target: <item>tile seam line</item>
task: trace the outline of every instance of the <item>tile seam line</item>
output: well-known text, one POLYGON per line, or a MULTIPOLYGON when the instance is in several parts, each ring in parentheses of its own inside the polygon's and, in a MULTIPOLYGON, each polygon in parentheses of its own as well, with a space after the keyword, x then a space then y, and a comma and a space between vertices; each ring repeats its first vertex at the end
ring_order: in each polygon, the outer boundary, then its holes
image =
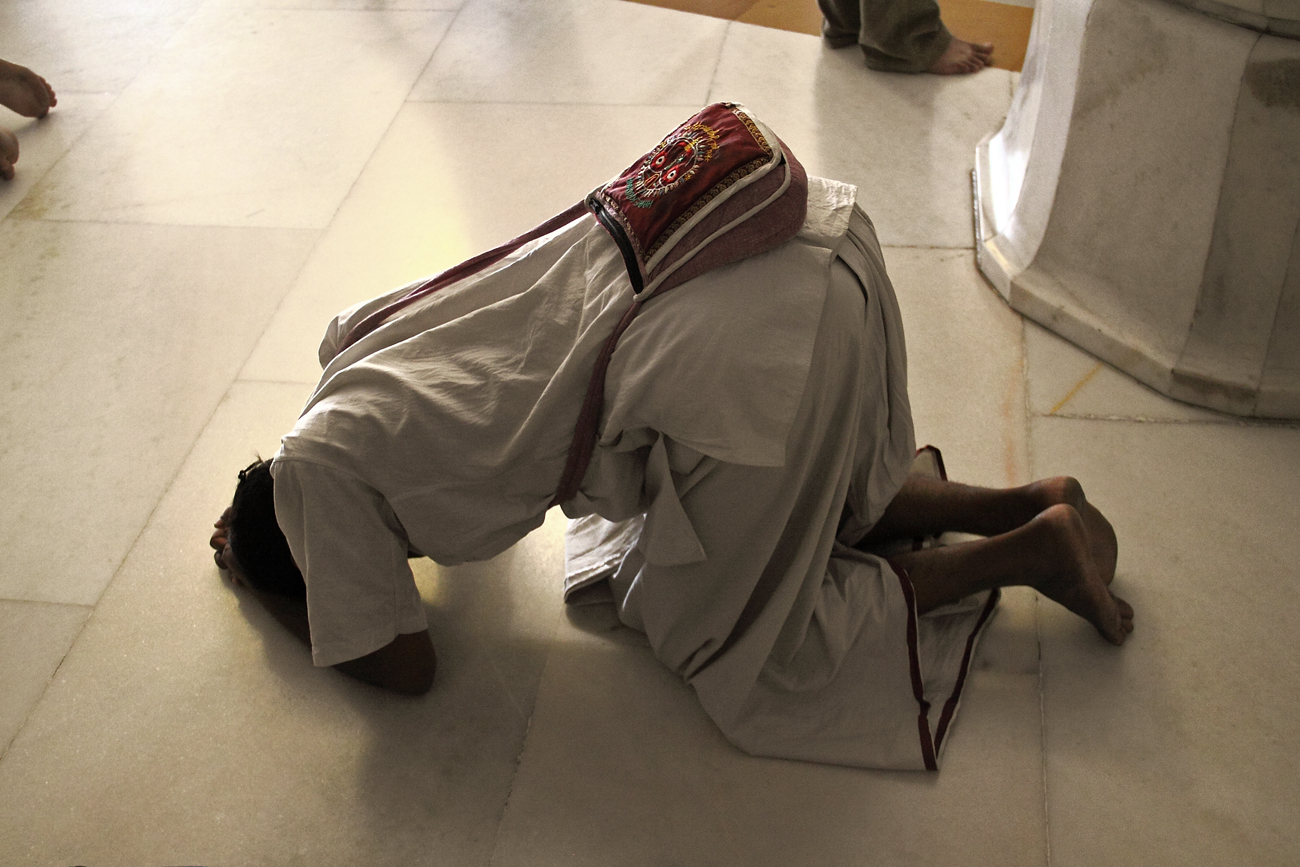
MULTIPOLYGON (((108 104, 78 133, 69 140, 65 149, 45 170, 32 179, 30 186, 4 215, 2 222, 8 222, 15 219, 13 212, 19 208, 43 182, 67 157, 81 140, 85 138, 102 120, 121 96, 122 91, 68 91, 64 96, 105 96, 110 98, 108 104)), ((21 215, 17 220, 22 220, 21 215)))
POLYGON ((697 111, 706 103, 688 103, 675 101, 660 103, 630 102, 608 102, 573 100, 506 100, 484 99, 458 99, 436 98, 428 99, 408 98, 405 102, 409 104, 436 105, 483 105, 506 106, 587 106, 601 108, 623 108, 634 109, 657 108, 684 108, 697 111))
MULTIPOLYGON (((85 220, 38 217, 26 220, 32 222, 63 222, 100 223, 112 225, 175 225, 184 226, 195 225, 206 228, 239 228, 302 229, 322 231, 332 222, 343 202, 351 192, 360 176, 360 171, 327 222, 322 226, 237 226, 139 221, 85 220)), ((298 6, 279 6, 257 7, 261 10, 303 12, 335 13, 342 12, 404 12, 434 14, 451 13, 451 19, 425 65, 413 79, 406 93, 408 97, 420 78, 467 3, 453 10, 366 10, 316 9, 298 6)), ((158 53, 168 48, 178 35, 209 3, 199 3, 168 38, 154 53, 131 80, 115 93, 105 92, 113 96, 115 102, 152 64, 158 53)), ((88 125, 69 145, 65 152, 32 184, 32 190, 61 163, 76 143, 101 121, 98 116, 95 121, 88 125)), ((381 135, 381 139, 388 134, 402 106, 408 101, 405 97, 381 135)), ((108 105, 101 113, 100 118, 113 107, 108 105)), ((256 7, 235 7, 252 10, 256 7)), ((22 199, 14 207, 22 206, 22 199)), ((370 163, 368 158, 362 170, 370 163)), ((16 219, 24 220, 20 214, 16 219)), ((5 219, 13 218, 11 213, 5 219)), ((100 92, 82 92, 98 94, 100 92)))
MULTIPOLYGON (((404 96, 402 101, 380 140, 381 142, 391 129, 397 115, 401 113, 402 107, 411 102, 419 102, 410 99, 411 93, 423 78, 436 57, 443 44, 457 23, 466 6, 470 5, 470 0, 466 0, 454 10, 443 33, 434 47, 425 63, 420 70, 414 77, 404 96)), ((370 157, 373 157, 373 150, 370 157)))
POLYGON ((891 249, 914 250, 962 251, 973 251, 975 247, 964 245, 955 246, 943 245, 909 244, 892 244, 882 243, 880 247, 891 249))
POLYGON ((21 599, 12 597, 0 596, 0 603, 52 606, 82 608, 93 611, 96 606, 92 604, 31 599, 21 599))
MULTIPOLYGON (((118 578, 125 563, 138 545, 141 538, 151 523, 158 509, 172 489, 178 477, 192 456, 194 450, 203 434, 210 426, 214 417, 230 395, 230 386, 226 390, 199 427, 184 455, 177 463, 175 468, 168 478, 159 496, 149 511, 129 545, 114 569, 111 577, 92 605, 92 618, 103 596, 118 578)), ((80 640, 80 631, 73 644, 80 640)))
MULTIPOLYGON (((57 664, 42 688, 38 697, 30 706, 21 723, 0 750, 0 764, 4 761, 11 746, 19 737, 25 729, 33 715, 43 703, 45 697, 50 687, 54 682, 67 657, 80 640, 87 624, 95 612, 95 606, 77 605, 73 606, 88 609, 80 628, 60 658, 57 664)), ((120 568, 120 564, 114 574, 114 578, 120 568)), ((60 603, 45 603, 49 604, 62 604, 60 603)))
MULTIPOLYGON (((112 104, 106 106, 94 120, 83 129, 81 133, 70 143, 65 151, 33 185, 32 189, 53 171, 57 165, 63 161, 81 139, 102 122, 104 118, 113 108, 116 101, 152 67, 161 53, 165 51, 177 40, 178 36, 211 1, 199 2, 178 22, 170 34, 150 52, 147 59, 137 70, 133 76, 115 91, 80 91, 80 93, 106 93, 113 97, 112 104)), ((30 193, 30 189, 24 196, 24 201, 30 193)), ((70 95, 79 91, 69 91, 70 95)), ((5 219, 10 219, 12 215, 7 215, 5 219)), ((18 205, 23 204, 21 199, 18 205)))
MULTIPOLYGON (((67 658, 82 639, 87 626, 96 614, 99 601, 118 578, 124 566, 152 521, 159 507, 173 487, 177 478, 189 460, 203 433, 210 425, 213 418, 231 391, 228 387, 199 428, 182 458, 176 465, 157 499, 140 525, 130 543, 113 569, 111 577, 97 596, 93 604, 83 606, 89 610, 80 628, 66 650, 21 724, 0 752, 0 763, 4 760, 12 744, 24 731, 32 716, 42 705, 50 687, 54 682, 67 658)), ((247 364, 247 356, 243 363, 247 364)))
POLYGON ((1044 817, 1044 867, 1052 867, 1051 844, 1047 736, 1047 728, 1045 703, 1045 673, 1043 661, 1041 619, 1038 615, 1042 604, 1042 597, 1038 595, 1035 599, 1035 614, 1036 634, 1038 641, 1038 665, 1040 728, 1040 753, 1042 769, 1042 785, 1044 817))
MULTIPOLYGON (((501 830, 518 782, 518 774, 529 746, 531 729, 535 719, 540 693, 553 663, 553 652, 556 646, 555 637, 560 625, 557 622, 545 643, 546 647, 545 655, 525 720, 525 728, 515 760, 515 766, 509 788, 502 803, 493 834, 492 844, 486 863, 487 867, 496 864, 501 838, 501 830)), ((513 694, 508 693, 513 704, 513 694)))
MULTIPOLYGON (((351 197, 364 174, 373 161, 377 152, 387 138, 407 102, 406 97, 416 85, 454 24, 464 5, 453 14, 446 28, 431 52, 425 66, 414 76, 405 96, 396 106, 373 147, 356 172, 346 191, 339 197, 327 220, 317 227, 292 227, 296 230, 302 229, 317 232, 311 247, 281 298, 249 352, 244 359, 218 405, 228 397, 235 384, 241 381, 239 375, 258 348, 269 327, 320 248, 343 207, 351 197)), ((251 228, 289 228, 285 227, 246 227, 251 228)))
POLYGON ((249 385, 272 385, 285 386, 314 387, 319 384, 319 378, 310 382, 305 380, 268 379, 255 377, 249 378, 237 378, 231 384, 230 388, 226 393, 238 386, 249 385))
POLYGON ((310 232, 323 233, 333 221, 333 216, 321 226, 289 225, 220 224, 214 223, 190 223, 158 221, 96 219, 49 217, 28 217, 12 213, 5 217, 5 222, 38 224, 43 223, 78 224, 112 226, 166 227, 184 229, 210 229, 233 230, 310 232))
MULTIPOLYGON (((358 179, 373 158, 373 150, 371 155, 362 166, 347 193, 341 198, 330 219, 323 227, 312 229, 295 229, 290 231, 309 231, 315 233, 315 237, 302 259, 300 266, 288 281, 285 290, 275 308, 266 319, 263 327, 250 347, 248 352, 239 364, 221 397, 214 406, 212 411, 205 420, 170 480, 164 494, 169 491, 181 469, 189 459, 197 443, 210 424, 222 405, 230 398, 232 390, 242 382, 260 380, 242 380, 240 376, 259 347, 270 325, 283 307, 286 301, 321 247, 343 204, 351 193, 358 179)), ((154 517, 152 509, 145 525, 154 517)), ((138 536, 132 544, 132 549, 138 540, 138 536)), ((154 506, 155 511, 162 498, 154 506)), ((388 135, 386 127, 384 135, 388 135)), ((302 383, 292 383, 298 386, 302 383)))
POLYGON ((718 101, 715 96, 715 89, 717 85, 717 79, 723 55, 730 40, 733 32, 734 20, 724 19, 726 23, 723 29, 722 37, 718 45, 713 66, 705 90, 705 105, 718 101))
POLYGON ((494 674, 501 687, 503 693, 519 717, 526 725, 525 737, 527 732, 527 727, 531 725, 531 712, 525 712, 504 677, 496 656, 489 651, 486 656, 494 674))
MULTIPOLYGON (((1038 690, 1039 694, 1041 786, 1043 803, 1044 867, 1051 867, 1051 844, 1046 720, 1045 709, 1045 674, 1044 670, 1041 613, 1041 596, 1035 593, 1034 604, 1034 615, 1038 690)), ((1030 372, 1028 358, 1027 318, 1020 316, 1020 365, 1025 413, 1023 430, 1025 439, 1025 450, 1028 473, 1031 481, 1037 476, 1034 455, 1033 425, 1035 416, 1031 408, 1029 381, 1030 372)))
POLYGON ((547 649, 545 661, 538 679, 538 687, 533 697, 532 707, 527 716, 525 730, 515 760, 515 766, 508 791, 502 803, 493 833, 491 850, 486 863, 488 867, 493 867, 497 862, 497 857, 501 840, 501 830, 518 782, 518 774, 529 744, 529 739, 536 712, 537 696, 551 663, 552 644, 547 649))
POLYGON ((1280 419, 1229 418, 1223 419, 1170 419, 1136 416, 1095 415, 1033 412, 1032 417, 1046 419, 1066 419, 1070 420, 1146 424, 1218 426, 1260 429, 1300 430, 1300 420, 1280 419))
MULTIPOLYGON (((251 5, 231 7, 259 11, 294 12, 299 13, 329 15, 346 14, 378 14, 382 15, 401 14, 457 14, 464 5, 455 9, 447 8, 376 8, 358 7, 354 8, 340 7, 332 8, 297 5, 251 5)), ((987 0, 988 3, 996 0, 987 0)))
POLYGON ((25 728, 31 716, 41 704, 45 695, 70 651, 76 643, 85 627, 86 623, 94 612, 94 606, 75 603, 56 603, 43 601, 6 599, 0 599, 0 603, 21 603, 86 609, 86 613, 81 626, 73 640, 60 658, 58 663, 43 687, 40 695, 30 707, 21 724, 0 749, 0 762, 2 762, 12 744, 25 728))
MULTIPOLYGON (((229 398, 232 389, 240 382, 237 371, 220 398, 216 401, 209 414, 198 427, 190 444, 170 475, 159 496, 150 509, 130 543, 114 568, 110 578, 96 598, 94 603, 87 606, 90 610, 80 629, 56 667, 40 696, 32 706, 32 713, 39 707, 67 657, 80 641, 87 625, 97 612, 98 603, 118 578, 124 566, 153 520, 159 507, 173 488, 178 477, 188 463, 203 434, 210 426, 213 419, 229 398)), ((312 246, 290 284, 297 280, 326 233, 323 229, 318 229, 312 246)), ((0 754, 0 761, 6 756, 9 747, 25 728, 30 717, 30 713, 0 754)), ((240 364, 239 370, 243 369, 261 341, 260 335, 240 364)), ((276 308, 276 313, 285 301, 283 297, 276 308)), ((290 293, 286 289, 285 298, 290 293)), ((274 311, 268 321, 275 316, 274 311)))

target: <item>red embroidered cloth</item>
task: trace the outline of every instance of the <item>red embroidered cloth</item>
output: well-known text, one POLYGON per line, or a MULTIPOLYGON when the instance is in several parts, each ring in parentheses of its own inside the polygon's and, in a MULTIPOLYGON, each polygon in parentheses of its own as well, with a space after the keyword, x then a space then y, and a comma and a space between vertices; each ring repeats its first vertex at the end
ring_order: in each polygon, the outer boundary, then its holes
POLYGON ((802 225, 806 210, 807 175, 780 140, 741 107, 730 103, 715 103, 691 117, 615 179, 588 195, 586 205, 620 245, 635 292, 664 290, 711 269, 774 247, 793 237, 802 225))

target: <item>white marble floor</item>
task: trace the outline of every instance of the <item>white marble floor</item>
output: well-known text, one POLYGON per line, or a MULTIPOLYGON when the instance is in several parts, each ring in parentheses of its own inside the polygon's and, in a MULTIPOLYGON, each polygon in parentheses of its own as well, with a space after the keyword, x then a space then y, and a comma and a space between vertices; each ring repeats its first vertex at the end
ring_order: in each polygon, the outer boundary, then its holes
POLYGON ((1001 124, 1014 81, 999 69, 955 80, 876 74, 809 37, 609 0, 12 0, 0 5, 0 56, 40 70, 60 92, 59 107, 41 123, 0 112, 23 146, 17 180, 0 188, 0 864, 11 865, 705 865, 1012 865, 1293 864, 1300 860, 1300 495, 1300 428, 1246 423, 1168 402, 1016 316, 980 278, 973 263, 969 175, 978 139, 1001 124), (998 485, 1071 471, 1114 519, 1122 545, 1117 586, 1138 608, 1137 632, 1120 651, 1027 590, 1011 592, 990 629, 940 774, 881 773, 748 758, 725 744, 685 688, 599 610, 566 612, 559 598, 562 522, 557 519, 493 562, 457 568, 418 567, 441 661, 436 689, 422 700, 393 698, 320 669, 260 608, 219 580, 205 541, 242 465, 273 450, 314 379, 317 334, 336 309, 481 250, 554 213, 618 170, 694 109, 717 98, 746 102, 768 121, 814 172, 853 182, 877 224, 905 314, 919 439, 942 445, 955 478, 998 485))

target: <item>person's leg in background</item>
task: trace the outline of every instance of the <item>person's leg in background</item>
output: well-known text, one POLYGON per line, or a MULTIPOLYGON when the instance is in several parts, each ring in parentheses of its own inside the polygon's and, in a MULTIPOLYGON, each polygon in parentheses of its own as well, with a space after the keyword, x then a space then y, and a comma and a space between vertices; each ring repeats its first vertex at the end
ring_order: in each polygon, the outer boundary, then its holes
POLYGON ((857 44, 861 47, 868 67, 881 71, 910 73, 965 74, 976 72, 991 64, 992 43, 970 43, 953 37, 941 20, 939 7, 935 0, 817 0, 823 15, 823 36, 832 47, 839 48, 857 44))

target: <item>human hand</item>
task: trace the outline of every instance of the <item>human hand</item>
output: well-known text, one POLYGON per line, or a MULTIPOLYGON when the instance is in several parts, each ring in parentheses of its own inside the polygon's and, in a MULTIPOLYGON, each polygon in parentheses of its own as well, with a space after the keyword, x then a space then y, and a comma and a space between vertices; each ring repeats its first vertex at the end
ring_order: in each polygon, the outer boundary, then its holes
POLYGON ((228 506, 214 525, 214 531, 210 539, 210 545, 214 550, 214 559, 219 569, 237 586, 245 586, 240 568, 230 545, 230 524, 233 510, 228 506))

